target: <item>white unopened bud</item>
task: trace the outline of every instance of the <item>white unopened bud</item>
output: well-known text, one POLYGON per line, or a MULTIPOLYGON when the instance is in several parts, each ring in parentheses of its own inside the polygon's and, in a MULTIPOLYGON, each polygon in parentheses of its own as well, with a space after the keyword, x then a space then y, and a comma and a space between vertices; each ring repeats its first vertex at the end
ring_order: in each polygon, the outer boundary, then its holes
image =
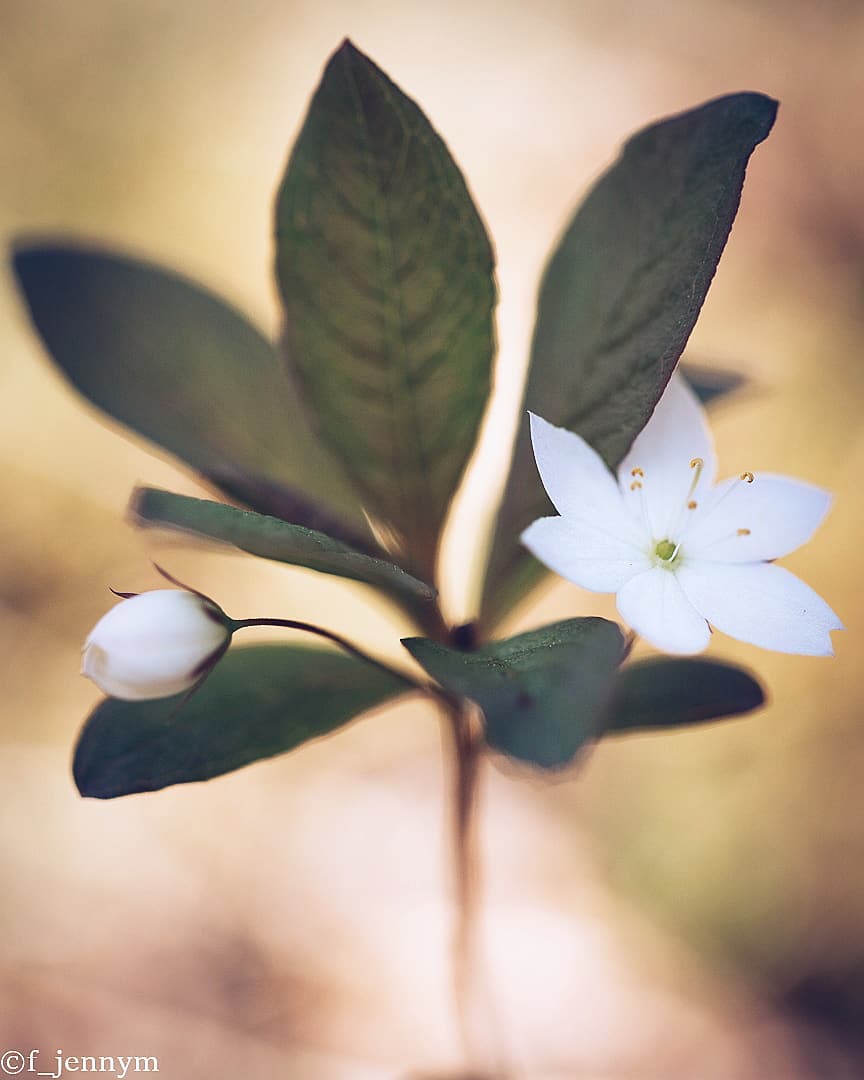
POLYGON ((219 659, 230 641, 229 619, 215 603, 196 593, 171 589, 151 591, 132 596, 114 607, 96 625, 84 644, 81 671, 110 696, 131 701, 161 698, 177 694, 193 687, 219 659))

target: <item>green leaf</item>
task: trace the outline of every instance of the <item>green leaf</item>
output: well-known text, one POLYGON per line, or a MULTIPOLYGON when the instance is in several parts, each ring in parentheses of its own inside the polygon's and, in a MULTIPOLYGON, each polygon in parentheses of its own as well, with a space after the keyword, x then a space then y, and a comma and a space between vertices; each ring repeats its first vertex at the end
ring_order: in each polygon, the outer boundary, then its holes
POLYGON ((493 642, 474 652, 459 652, 422 637, 402 641, 411 654, 445 689, 474 701, 484 711, 487 740, 491 746, 521 761, 549 769, 566 766, 584 744, 599 735, 602 718, 624 650, 624 640, 618 625, 598 617, 567 620, 505 640, 493 642))
POLYGON ((254 507, 370 546, 371 540, 356 498, 311 433, 302 408, 274 347, 236 309, 196 284, 165 269, 120 254, 61 244, 24 242, 15 248, 14 267, 36 328, 58 367, 77 390, 110 416, 182 459, 233 497, 254 507))
POLYGON ((650 416, 682 352, 699 313, 737 211, 747 162, 755 146, 769 134, 776 112, 776 102, 759 94, 740 92, 646 128, 631 139, 579 208, 550 259, 541 284, 529 375, 513 459, 491 551, 482 610, 484 623, 492 625, 546 572, 519 544, 520 533, 534 520, 550 510, 537 474, 530 443, 527 410, 583 436, 614 468, 650 416))
POLYGON ((741 373, 687 364, 682 362, 678 369, 704 406, 709 406, 739 389, 747 380, 741 373))
POLYGON ((315 414, 319 432, 351 477, 369 512, 398 532, 411 571, 431 580, 442 520, 473 447, 489 390, 496 294, 491 244, 458 167, 420 109, 371 61, 346 40, 329 61, 288 164, 276 206, 277 274, 286 316, 284 338, 288 359, 315 414))
POLYGON ((626 665, 621 671, 604 726, 605 732, 611 734, 632 730, 678 727, 702 723, 721 717, 739 715, 761 706, 765 699, 763 689, 751 674, 735 665, 702 659, 654 658, 626 665))
POLYGON ((153 488, 138 488, 133 494, 131 509, 140 525, 169 527, 228 544, 254 555, 343 577, 375 586, 390 594, 400 603, 412 608, 424 608, 435 598, 435 591, 393 564, 358 552, 325 534, 277 519, 211 501, 188 497, 153 488))
POLYGON ((73 767, 75 781, 82 796, 109 798, 213 778, 260 759, 280 754, 339 728, 359 714, 410 688, 409 684, 355 658, 320 649, 282 645, 263 645, 229 650, 200 689, 184 705, 182 696, 153 701, 129 702, 108 698, 97 707, 84 725, 76 748, 73 767))

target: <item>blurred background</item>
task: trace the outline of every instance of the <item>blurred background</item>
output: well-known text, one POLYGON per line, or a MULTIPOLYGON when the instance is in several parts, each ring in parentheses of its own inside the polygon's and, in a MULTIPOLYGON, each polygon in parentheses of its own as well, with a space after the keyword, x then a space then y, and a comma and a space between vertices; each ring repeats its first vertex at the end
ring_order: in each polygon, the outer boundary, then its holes
MULTIPOLYGON (((837 505, 814 542, 787 560, 846 620, 834 660, 770 655, 715 634, 710 654, 753 667, 772 699, 760 714, 682 734, 629 737, 602 744, 579 770, 549 785, 487 765, 480 822, 486 881, 483 921, 487 999, 474 1077, 506 1064, 512 1076, 707 1080, 860 1077, 864 1070, 864 737, 859 637, 864 611, 860 566, 864 304, 864 128, 864 7, 855 0, 611 4, 602 0, 536 0, 535 4, 232 0, 3 0, 0 41, 0 229, 4 246, 20 233, 59 233, 100 241, 172 266, 221 292, 271 332, 276 326, 270 231, 271 197, 324 60, 347 34, 423 106, 461 164, 497 245, 501 294, 498 394, 474 475, 462 493, 445 553, 448 605, 455 618, 471 612, 470 567, 493 486, 501 481, 543 259, 580 195, 635 128, 729 90, 764 90, 782 101, 776 130, 753 156, 738 220, 687 355, 695 362, 746 372, 751 384, 714 411, 722 474, 754 467, 789 473, 833 489, 837 505)), ((80 642, 111 600, 106 588, 158 588, 152 557, 239 616, 283 615, 337 627, 396 657, 401 624, 360 586, 136 533, 123 519, 129 490, 138 481, 195 494, 193 480, 78 400, 47 363, 5 265, 0 282, 0 666, 5 694, 0 729, 0 1045, 68 1054, 156 1055, 166 1078, 468 1078, 449 997, 449 904, 440 744, 435 713, 418 703, 382 709, 332 739, 213 782, 105 803, 80 800, 69 776, 70 749, 99 692, 77 676, 80 642)), ((559 582, 518 613, 512 631, 579 613, 612 614, 607 603, 559 582)))

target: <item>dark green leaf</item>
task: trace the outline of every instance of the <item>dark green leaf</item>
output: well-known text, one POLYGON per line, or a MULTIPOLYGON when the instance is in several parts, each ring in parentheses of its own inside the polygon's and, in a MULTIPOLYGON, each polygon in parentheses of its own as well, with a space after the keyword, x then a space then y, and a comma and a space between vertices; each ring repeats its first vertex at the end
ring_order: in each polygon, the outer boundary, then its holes
POLYGON ((199 536, 230 544, 253 555, 348 578, 373 585, 393 595, 398 601, 411 607, 430 604, 435 595, 434 590, 391 563, 360 553, 322 533, 267 516, 206 500, 188 497, 152 488, 138 488, 133 495, 131 508, 141 525, 174 527, 199 536))
POLYGON ((764 703, 764 693, 758 682, 745 670, 729 664, 702 659, 654 658, 626 665, 621 671, 603 729, 610 734, 626 730, 677 727, 706 722, 720 717, 736 715, 753 710, 764 703))
POLYGON ((406 683, 352 657, 319 649, 281 645, 265 645, 231 649, 197 692, 183 705, 182 696, 146 702, 103 701, 88 718, 76 747, 73 771, 81 795, 103 799, 162 788, 170 785, 210 779, 260 759, 286 752, 344 725, 360 713, 410 688, 406 683))
POLYGON ((627 143, 619 160, 602 176, 575 215, 549 261, 541 285, 529 376, 512 465, 493 543, 483 604, 484 622, 493 624, 542 577, 544 569, 518 545, 523 528, 550 510, 533 460, 526 411, 530 409, 555 425, 579 432, 614 468, 650 417, 694 326, 737 211, 747 162, 755 146, 768 135, 776 114, 776 102, 759 94, 741 93, 718 99, 641 131, 627 143))
POLYGON ((729 394, 739 389, 747 381, 741 373, 699 366, 681 362, 679 371, 704 405, 709 406, 729 394))
POLYGON ((431 580, 441 523, 474 443, 489 389, 495 296, 491 245, 458 167, 419 107, 347 40, 329 61, 288 165, 276 206, 277 274, 286 316, 284 337, 288 358, 315 413, 320 432, 352 478, 370 512, 396 530, 403 542, 408 569, 431 580))
POLYGON ((372 543, 357 501, 310 431, 300 404, 274 347, 236 310, 216 296, 173 272, 118 254, 61 244, 24 242, 15 251, 14 266, 36 328, 60 370, 80 392, 103 411, 185 461, 232 496, 256 508, 321 528, 354 542, 372 543))
POLYGON ((624 640, 618 625, 596 617, 569 620, 487 645, 475 652, 460 652, 423 638, 406 639, 403 644, 428 673, 449 691, 472 700, 484 710, 487 743, 511 757, 548 769, 566 766, 585 743, 596 737, 623 653, 624 640))

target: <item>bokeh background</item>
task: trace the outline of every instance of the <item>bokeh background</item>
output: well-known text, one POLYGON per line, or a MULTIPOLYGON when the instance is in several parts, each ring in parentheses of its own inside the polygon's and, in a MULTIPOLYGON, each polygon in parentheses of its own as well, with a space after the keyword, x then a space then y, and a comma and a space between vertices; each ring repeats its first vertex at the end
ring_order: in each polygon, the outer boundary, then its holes
MULTIPOLYGON (((864 316, 864 128, 864 7, 855 0, 716 0, 465 2, 254 0, 5 0, 0 8, 0 235, 58 232, 117 246, 175 267, 220 291, 268 329, 276 329, 270 226, 272 192, 325 59, 347 34, 423 105, 463 168, 497 245, 501 292, 499 389, 474 477, 463 490, 445 554, 450 611, 466 615, 490 488, 501 481, 542 261, 580 194, 636 127, 725 91, 759 89, 782 100, 776 131, 753 157, 737 222, 688 353, 692 360, 745 372, 751 383, 714 414, 722 471, 761 468, 791 473, 836 491, 836 508, 814 542, 785 563, 821 592, 847 621, 833 660, 770 655, 715 634, 710 654, 748 664, 763 677, 772 702, 757 715, 682 734, 630 737, 601 745, 580 770, 549 786, 490 766, 484 774, 481 833, 486 879, 483 921, 487 998, 474 1077, 506 1063, 512 1076, 708 1080, 858 1077, 864 1073, 864 740, 859 636, 864 612, 860 567, 864 316)), ((106 803, 79 799, 68 768, 76 732, 99 693, 76 675, 80 642, 111 599, 106 589, 155 587, 154 556, 239 616, 288 615, 343 629, 395 658, 400 624, 359 586, 137 533, 123 520, 129 488, 141 481, 195 494, 194 481, 79 401, 47 363, 5 266, 0 281, 0 667, 4 687, 0 735, 0 1044, 53 1054, 155 1054, 166 1078, 467 1078, 450 1002, 447 949, 450 921, 440 743, 434 712, 416 704, 381 710, 333 738, 214 782, 106 803)), ((606 603, 559 582, 519 613, 512 630, 580 612, 612 613, 606 603)))

